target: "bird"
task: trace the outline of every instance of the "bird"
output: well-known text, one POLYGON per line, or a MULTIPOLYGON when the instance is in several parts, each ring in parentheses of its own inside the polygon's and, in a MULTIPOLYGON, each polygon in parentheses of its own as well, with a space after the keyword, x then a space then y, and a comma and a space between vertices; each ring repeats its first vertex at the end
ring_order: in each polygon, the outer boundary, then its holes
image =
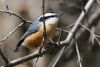
MULTIPOLYGON (((38 17, 36 21, 31 24, 28 29, 25 33, 21 38, 17 45, 16 46, 15 50, 13 51, 17 52, 18 51, 20 46, 22 46, 30 49, 34 49, 40 47, 43 42, 43 39, 44 35, 43 37, 44 29, 44 23, 42 22, 45 22, 46 32, 46 33, 48 37, 48 38, 53 39, 54 35, 55 31, 56 33, 57 24, 58 26, 58 21, 59 17, 58 14, 51 12, 47 12, 49 13, 45 13, 45 14, 38 17)), ((47 42, 44 44, 47 44, 48 41, 44 41, 47 42)))

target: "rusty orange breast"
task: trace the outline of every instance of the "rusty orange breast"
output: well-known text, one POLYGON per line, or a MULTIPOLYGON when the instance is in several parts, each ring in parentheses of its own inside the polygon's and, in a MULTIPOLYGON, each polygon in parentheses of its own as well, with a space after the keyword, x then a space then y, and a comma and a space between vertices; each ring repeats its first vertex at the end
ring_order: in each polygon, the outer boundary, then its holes
MULTIPOLYGON (((43 34, 44 30, 43 26, 35 33, 34 33, 27 37, 22 45, 25 47, 29 48, 33 48, 33 49, 38 47, 42 44, 43 40, 43 34)), ((51 25, 50 27, 50 25, 46 25, 46 29, 48 37, 52 39, 55 32, 56 26, 51 25)), ((47 42, 44 43, 47 44, 47 42)))
POLYGON ((42 33, 38 32, 36 33, 34 33, 26 38, 24 42, 23 46, 30 48, 36 48, 41 45, 43 38, 43 33, 41 32, 42 33))

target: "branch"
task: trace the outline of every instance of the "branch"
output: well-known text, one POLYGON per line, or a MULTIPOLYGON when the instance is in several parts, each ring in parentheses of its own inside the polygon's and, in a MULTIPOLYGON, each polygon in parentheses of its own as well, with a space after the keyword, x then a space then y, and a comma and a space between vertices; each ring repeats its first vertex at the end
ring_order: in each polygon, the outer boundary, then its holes
POLYGON ((62 31, 62 30, 63 29, 63 31, 65 33, 69 33, 69 31, 65 30, 63 28, 61 30, 61 28, 56 28, 56 30, 62 31))
POLYGON ((0 42, 0 47, 4 41, 10 36, 20 27, 25 23, 32 23, 30 21, 26 21, 24 18, 19 15, 14 13, 15 12, 3 10, 0 9, 0 12, 9 14, 19 18, 22 22, 23 23, 21 23, 15 28, 10 32, 9 33, 8 35, 3 38, 0 42))
POLYGON ((43 11, 42 9, 43 13, 43 20, 44 32, 43 31, 44 35, 44 41, 47 35, 46 30, 45 18, 44 20, 45 15, 44 17, 45 11, 45 0, 42 0, 42 7, 43 11))
POLYGON ((71 41, 72 38, 73 38, 73 36, 76 32, 78 28, 80 26, 80 23, 82 22, 86 15, 86 13, 88 13, 89 10, 90 8, 92 6, 95 0, 89 0, 84 9, 85 9, 85 12, 83 10, 82 13, 80 15, 77 21, 75 22, 75 24, 72 29, 69 33, 67 37, 66 40, 61 42, 61 44, 65 44, 71 41), (87 12, 85 13, 85 12, 87 12))
POLYGON ((17 14, 11 11, 8 11, 0 9, 0 12, 9 14, 19 18, 22 22, 27 23, 32 23, 30 21, 26 21, 24 18, 17 14))
POLYGON ((81 62, 82 60, 82 58, 81 58, 78 46, 77 42, 75 42, 75 45, 77 54, 79 67, 83 67, 81 62))
POLYGON ((0 41, 0 47, 4 41, 10 36, 20 27, 25 23, 20 23, 19 25, 10 32, 9 33, 9 34, 0 41))
POLYGON ((62 28, 59 36, 57 41, 60 45, 61 37, 62 39, 63 30, 62 28))
POLYGON ((64 29, 67 29, 70 28, 74 26, 74 23, 71 24, 66 27, 65 27, 61 29, 61 28, 56 28, 56 30, 58 30, 64 32, 64 33, 69 33, 69 31, 65 30, 64 29), (63 29, 63 30, 62 30, 63 29))
POLYGON ((35 52, 31 54, 24 57, 19 58, 15 60, 9 62, 7 65, 1 67, 12 67, 22 63, 33 59, 36 58, 40 57, 49 52, 54 51, 51 49, 54 49, 58 47, 53 47, 42 51, 41 52, 40 54, 38 49, 36 52, 35 52))

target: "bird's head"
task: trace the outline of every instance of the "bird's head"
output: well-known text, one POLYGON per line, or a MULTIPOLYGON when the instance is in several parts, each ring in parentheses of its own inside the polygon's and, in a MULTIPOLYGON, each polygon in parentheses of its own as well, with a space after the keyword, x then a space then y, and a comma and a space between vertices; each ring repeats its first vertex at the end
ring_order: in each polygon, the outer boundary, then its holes
POLYGON ((45 20, 45 23, 52 24, 57 24, 58 22, 58 18, 59 16, 55 13, 45 13, 44 16, 42 15, 37 19, 41 22, 44 22, 45 20))

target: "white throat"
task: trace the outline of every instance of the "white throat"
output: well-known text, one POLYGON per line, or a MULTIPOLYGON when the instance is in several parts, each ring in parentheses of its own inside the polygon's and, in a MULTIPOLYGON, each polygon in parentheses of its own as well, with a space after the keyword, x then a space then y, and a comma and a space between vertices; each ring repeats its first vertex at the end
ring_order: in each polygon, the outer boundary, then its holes
POLYGON ((58 22, 58 18, 56 17, 52 17, 54 18, 50 18, 45 21, 45 23, 50 24, 57 24, 58 22))

